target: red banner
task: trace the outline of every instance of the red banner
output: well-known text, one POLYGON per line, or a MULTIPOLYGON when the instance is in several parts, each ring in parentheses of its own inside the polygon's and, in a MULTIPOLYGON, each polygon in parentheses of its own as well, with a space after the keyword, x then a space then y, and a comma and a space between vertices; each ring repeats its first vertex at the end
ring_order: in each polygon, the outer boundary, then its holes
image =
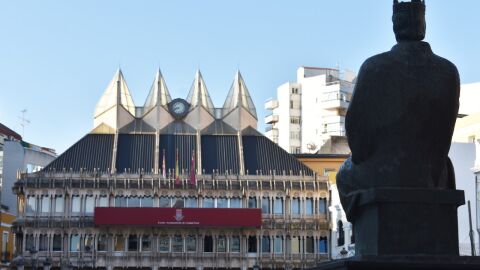
POLYGON ((261 227, 261 209, 225 208, 139 208, 135 207, 131 208, 123 207, 96 207, 94 213, 94 222, 96 226, 109 226, 113 225, 136 226, 156 226, 169 227, 173 226, 188 227, 261 227))

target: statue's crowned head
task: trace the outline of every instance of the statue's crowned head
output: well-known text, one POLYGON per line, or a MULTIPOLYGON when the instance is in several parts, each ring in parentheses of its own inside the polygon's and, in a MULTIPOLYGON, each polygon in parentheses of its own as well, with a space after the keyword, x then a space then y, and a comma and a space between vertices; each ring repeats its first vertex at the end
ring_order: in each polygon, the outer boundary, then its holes
POLYGON ((411 0, 411 2, 400 2, 397 0, 393 0, 393 14, 392 18, 393 24, 393 28, 396 38, 397 42, 406 41, 420 41, 424 39, 426 30, 425 13, 425 0, 411 0))

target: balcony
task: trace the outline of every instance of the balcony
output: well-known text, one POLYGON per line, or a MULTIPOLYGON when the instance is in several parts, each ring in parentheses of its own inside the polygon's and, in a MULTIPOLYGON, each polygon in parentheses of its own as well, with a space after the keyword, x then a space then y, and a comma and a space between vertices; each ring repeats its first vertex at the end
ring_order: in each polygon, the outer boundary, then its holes
POLYGON ((272 126, 267 126, 265 129, 265 135, 266 137, 271 139, 272 141, 274 138, 278 138, 279 132, 277 128, 273 128, 272 126))
POLYGON ((278 107, 279 103, 278 104, 278 100, 274 99, 270 99, 265 102, 265 109, 268 110, 272 110, 278 107))
POLYGON ((265 122, 266 124, 270 124, 278 122, 279 118, 279 116, 275 114, 271 114, 265 117, 265 122))
POLYGON ((339 91, 333 91, 324 93, 322 99, 322 103, 321 105, 323 109, 332 110, 345 110, 348 108, 351 96, 351 94, 350 93, 338 90, 339 91))

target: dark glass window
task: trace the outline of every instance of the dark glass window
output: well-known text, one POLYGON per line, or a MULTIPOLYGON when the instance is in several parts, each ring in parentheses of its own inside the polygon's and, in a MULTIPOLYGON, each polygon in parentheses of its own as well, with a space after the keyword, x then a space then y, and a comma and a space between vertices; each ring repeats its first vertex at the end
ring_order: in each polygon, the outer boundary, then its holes
POLYGON ((53 237, 53 242, 52 251, 62 251, 62 236, 59 234, 55 234, 53 237))
POLYGON ((173 237, 172 248, 172 252, 183 252, 183 239, 181 235, 176 235, 173 237))
POLYGON ((160 197, 159 200, 159 207, 164 207, 164 208, 172 206, 170 204, 170 198, 168 197, 160 197))
POLYGON ((186 251, 189 252, 195 252, 196 250, 196 237, 194 236, 187 236, 186 239, 186 251))
POLYGON ((159 246, 158 248, 160 252, 169 252, 170 250, 170 240, 169 236, 165 235, 163 235, 159 237, 159 246))
POLYGON ((262 200, 262 213, 265 214, 270 214, 270 199, 267 197, 263 197, 262 200))
POLYGON ((138 236, 136 235, 129 235, 128 240, 128 251, 138 251, 138 236))
POLYGON ((294 215, 300 215, 300 198, 292 198, 291 201, 291 214, 294 215))
POLYGON ((219 252, 226 252, 226 237, 224 236, 218 236, 217 241, 217 247, 216 251, 219 252))
POLYGON ((240 237, 236 236, 232 236, 230 240, 230 252, 240 252, 240 237))
POLYGON ((149 235, 143 235, 142 238, 142 242, 141 251, 151 251, 151 236, 149 235))
POLYGON ((318 252, 321 253, 328 253, 328 246, 327 237, 320 237, 318 247, 319 245, 319 249, 318 252))
POLYGON ((249 197, 248 202, 248 208, 257 208, 257 202, 256 197, 249 197))
POLYGON ((306 253, 314 253, 314 238, 312 237, 307 236, 305 239, 305 248, 306 253))
POLYGON ((320 198, 318 201, 318 213, 321 214, 326 214, 326 199, 324 198, 320 198))
POLYGON ((248 239, 248 252, 251 253, 256 253, 257 251, 257 240, 256 236, 249 236, 248 239))
POLYGON ((204 241, 204 252, 213 252, 213 240, 212 236, 205 236, 204 241))
POLYGON ((268 236, 263 236, 262 239, 262 253, 270 253, 270 237, 268 236))
POLYGON ((48 238, 46 234, 43 234, 39 236, 39 251, 47 251, 48 245, 48 238))
POLYGON ((107 251, 108 246, 107 243, 107 236, 108 235, 102 234, 98 236, 97 243, 97 251, 107 251))

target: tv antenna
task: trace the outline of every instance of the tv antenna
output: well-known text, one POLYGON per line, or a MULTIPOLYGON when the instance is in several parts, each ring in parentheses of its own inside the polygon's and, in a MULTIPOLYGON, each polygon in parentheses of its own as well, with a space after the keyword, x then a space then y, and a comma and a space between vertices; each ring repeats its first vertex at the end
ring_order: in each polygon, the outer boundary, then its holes
POLYGON ((24 109, 21 111, 22 115, 23 116, 19 116, 20 122, 21 120, 20 124, 22 128, 22 139, 24 136, 24 130, 26 125, 30 124, 30 120, 28 120, 25 116, 25 115, 27 111, 27 109, 24 109))

